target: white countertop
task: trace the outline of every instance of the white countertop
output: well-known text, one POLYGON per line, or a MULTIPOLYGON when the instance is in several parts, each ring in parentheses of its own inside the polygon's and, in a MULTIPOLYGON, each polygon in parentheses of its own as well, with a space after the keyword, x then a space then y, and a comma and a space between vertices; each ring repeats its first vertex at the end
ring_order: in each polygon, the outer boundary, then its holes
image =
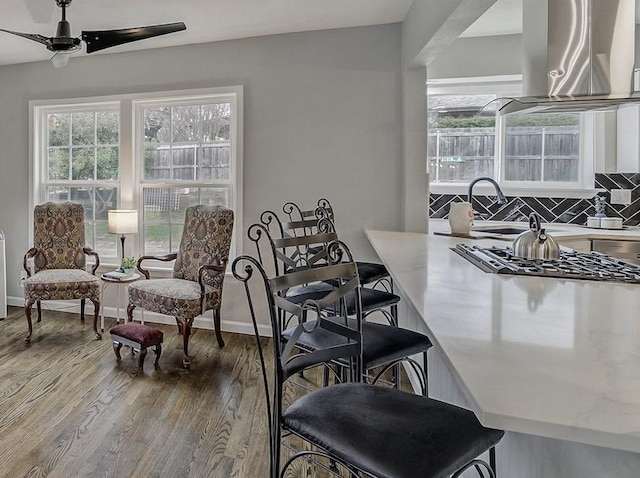
MULTIPOLYGON (((640 241, 640 227, 627 227, 617 230, 611 229, 591 228, 576 225, 559 223, 546 223, 542 222, 541 225, 549 234, 555 238, 571 240, 574 239, 603 239, 626 240, 640 241)), ((524 222, 477 221, 476 221, 471 231, 481 231, 489 233, 492 227, 498 227, 511 226, 518 228, 528 229, 528 223, 524 222)), ((430 225, 430 231, 446 232, 450 231, 448 221, 444 219, 431 219, 429 223, 430 225)), ((511 236, 512 239, 517 236, 511 236)))
MULTIPOLYGON (((395 286, 425 322, 430 336, 483 424, 512 431, 640 452, 640 286, 587 281, 500 275, 485 273, 449 249, 459 242, 505 246, 505 241, 471 240, 414 233, 366 231, 366 235, 393 277, 395 286)), ((553 236, 576 239, 594 237, 640 239, 639 229, 616 231, 594 230, 553 224, 548 229, 569 229, 553 236)), ((432 230, 442 227, 432 222, 432 230)))

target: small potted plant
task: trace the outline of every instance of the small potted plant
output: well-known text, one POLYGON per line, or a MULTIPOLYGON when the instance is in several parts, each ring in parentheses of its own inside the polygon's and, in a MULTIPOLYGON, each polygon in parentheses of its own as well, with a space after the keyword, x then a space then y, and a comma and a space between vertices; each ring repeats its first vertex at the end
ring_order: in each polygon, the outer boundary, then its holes
POLYGON ((121 269, 127 274, 132 274, 135 272, 135 268, 137 264, 137 260, 133 257, 124 257, 122 260, 121 265, 121 269))

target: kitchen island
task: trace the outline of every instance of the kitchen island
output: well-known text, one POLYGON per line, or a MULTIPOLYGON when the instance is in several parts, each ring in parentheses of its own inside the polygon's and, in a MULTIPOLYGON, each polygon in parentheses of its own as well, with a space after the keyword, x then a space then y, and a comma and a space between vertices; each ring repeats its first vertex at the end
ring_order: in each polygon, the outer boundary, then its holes
MULTIPOLYGON (((430 396, 472 408, 484 425, 503 429, 508 432, 498 449, 498 476, 523 478, 536 477, 639 477, 640 470, 640 285, 491 274, 484 272, 450 250, 459 242, 505 247, 507 243, 490 239, 470 240, 413 233, 366 231, 366 235, 393 277, 395 290, 401 296, 400 325, 429 334, 435 348, 430 354, 430 396)), ((633 239, 640 239, 635 231, 623 234, 633 239)))

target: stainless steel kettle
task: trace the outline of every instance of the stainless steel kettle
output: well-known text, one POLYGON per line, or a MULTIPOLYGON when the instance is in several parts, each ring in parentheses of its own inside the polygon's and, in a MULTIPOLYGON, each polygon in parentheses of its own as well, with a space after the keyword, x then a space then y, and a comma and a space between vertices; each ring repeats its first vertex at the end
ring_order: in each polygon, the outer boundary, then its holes
POLYGON ((529 222, 530 230, 523 232, 514 240, 513 245, 514 255, 528 259, 558 259, 560 255, 560 248, 557 242, 550 236, 546 234, 540 223, 540 216, 534 212, 529 215, 529 222))

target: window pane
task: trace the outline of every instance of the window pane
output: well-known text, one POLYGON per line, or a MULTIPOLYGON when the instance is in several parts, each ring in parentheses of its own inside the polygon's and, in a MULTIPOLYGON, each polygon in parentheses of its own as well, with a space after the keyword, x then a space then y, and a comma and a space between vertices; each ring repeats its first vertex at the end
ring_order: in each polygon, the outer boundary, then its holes
POLYGON ((192 106, 183 106, 173 107, 171 112, 172 116, 172 142, 194 142, 198 140, 200 136, 200 106, 192 106))
POLYGON ((72 145, 89 145, 94 144, 95 138, 95 117, 94 112, 81 112, 72 114, 72 145))
POLYGON ((569 114, 536 114, 507 116, 505 174, 506 180, 523 181, 576 182, 579 178, 579 152, 580 116, 576 113, 569 114))
POLYGON ((47 168, 49 181, 59 179, 65 180, 69 179, 69 150, 66 148, 49 148, 48 153, 48 161, 47 168))
POLYGON ((202 106, 202 122, 203 132, 201 138, 202 142, 209 142, 223 140, 229 140, 231 105, 228 103, 218 103, 214 104, 207 104, 202 106))
POLYGON ((143 194, 144 200, 144 250, 145 254, 176 252, 178 248, 181 238, 186 208, 190 206, 199 204, 212 205, 220 205, 228 207, 229 203, 229 188, 202 188, 144 188, 143 194))
POLYGON ((119 167, 119 152, 118 147, 106 147, 104 148, 98 148, 96 152, 97 156, 96 167, 97 165, 97 180, 114 180, 118 179, 119 167))
POLYGON ((168 143, 171 141, 170 126, 170 119, 171 109, 167 107, 160 107, 158 108, 149 108, 144 110, 144 129, 145 142, 168 143))
POLYGON ((69 146, 69 122, 70 114, 50 114, 46 116, 49 130, 48 139, 48 146, 69 146))
POLYGON ((481 176, 493 176, 495 157, 495 116, 480 115, 480 109, 496 97, 493 95, 443 95, 428 97, 428 142, 427 147, 429 172, 433 182, 467 181, 481 176))
POLYGON ((96 135, 98 144, 109 145, 119 144, 119 111, 101 111, 97 113, 97 122, 96 135))
POLYGON ((144 211, 144 220, 145 254, 165 254, 171 252, 168 231, 168 223, 161 213, 152 211, 144 211))
POLYGON ((173 251, 172 245, 177 244, 176 240, 172 238, 172 212, 180 210, 180 196, 178 190, 167 188, 143 188, 143 195, 144 219, 144 253, 148 254, 167 253, 173 251))
POLYGON ((119 248, 119 236, 108 232, 108 210, 118 208, 118 190, 116 187, 108 188, 95 188, 94 196, 95 198, 95 242, 93 247, 98 251, 100 251, 101 257, 110 258, 119 257, 120 252, 119 248))
POLYGON ((231 179, 230 158, 230 144, 229 139, 231 106, 229 102, 210 104, 177 106, 170 108, 155 108, 145 109, 145 157, 144 176, 145 180, 174 180, 178 181, 195 180, 227 180, 231 179))
POLYGON ((174 146, 172 153, 173 163, 173 167, 171 173, 171 179, 180 180, 192 180, 196 179, 195 175, 196 163, 196 145, 184 145, 182 146, 174 146))
POLYGON ((226 188, 202 188, 200 192, 200 199, 199 203, 208 205, 213 206, 220 206, 229 207, 229 195, 230 191, 226 188))
POLYGON ((60 202, 69 201, 69 188, 57 186, 53 186, 45 188, 45 202, 49 201, 54 202, 60 202))
POLYGON ((147 143, 145 147, 144 178, 146 180, 156 180, 160 181, 170 179, 171 175, 171 163, 172 153, 170 147, 151 143, 147 143))
POLYGON ((143 192, 144 204, 144 249, 145 253, 165 253, 177 251, 181 236, 184 220, 184 212, 189 205, 196 204, 190 196, 188 188, 144 188, 143 192))
POLYGON ((72 148, 72 180, 90 180, 94 179, 94 147, 83 147, 81 148, 72 148))
POLYGON ((202 145, 199 172, 200 175, 198 179, 207 180, 229 180, 231 176, 230 165, 230 145, 228 141, 224 143, 202 145))

